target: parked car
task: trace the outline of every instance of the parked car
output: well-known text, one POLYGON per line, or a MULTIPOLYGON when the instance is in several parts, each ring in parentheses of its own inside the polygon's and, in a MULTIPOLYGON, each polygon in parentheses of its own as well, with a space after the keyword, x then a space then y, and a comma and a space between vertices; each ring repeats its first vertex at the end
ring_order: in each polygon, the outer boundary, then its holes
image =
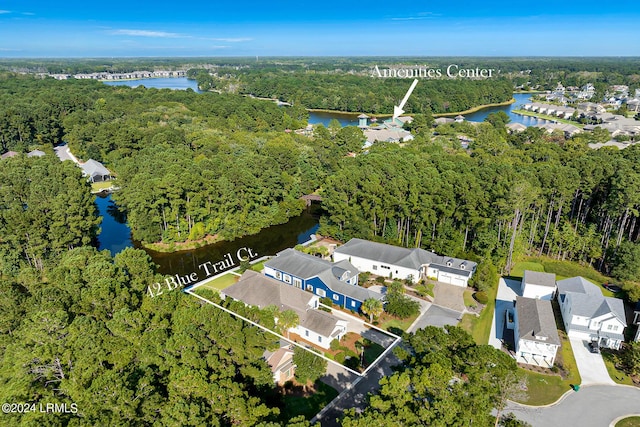
POLYGON ((622 291, 622 289, 620 286, 612 284, 606 283, 602 286, 606 289, 614 293, 617 293, 622 291))
POLYGON ((589 344, 589 348, 592 353, 600 353, 599 345, 598 342, 594 341, 591 341, 589 344))

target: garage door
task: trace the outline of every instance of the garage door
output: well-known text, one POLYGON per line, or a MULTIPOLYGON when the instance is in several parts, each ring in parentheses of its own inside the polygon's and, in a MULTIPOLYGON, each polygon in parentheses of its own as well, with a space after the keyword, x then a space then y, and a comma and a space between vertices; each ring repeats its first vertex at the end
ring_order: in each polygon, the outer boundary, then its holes
POLYGON ((459 277, 454 277, 453 282, 452 284, 463 287, 466 287, 467 285, 465 280, 459 277))
POLYGON ((446 273, 440 273, 438 280, 441 282, 449 284, 452 284, 453 282, 453 278, 450 274, 446 273))

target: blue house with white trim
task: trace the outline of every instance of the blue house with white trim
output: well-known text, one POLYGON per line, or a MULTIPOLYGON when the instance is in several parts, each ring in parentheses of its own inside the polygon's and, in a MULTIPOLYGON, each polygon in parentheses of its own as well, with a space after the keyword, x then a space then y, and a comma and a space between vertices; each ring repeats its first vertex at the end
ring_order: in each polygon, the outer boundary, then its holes
POLYGON ((286 283, 297 288, 306 290, 319 296, 329 298, 336 304, 353 311, 359 311, 364 300, 371 298, 382 300, 383 295, 358 286, 358 270, 349 262, 345 260, 335 263, 289 248, 280 252, 274 258, 264 263, 264 275, 286 283))

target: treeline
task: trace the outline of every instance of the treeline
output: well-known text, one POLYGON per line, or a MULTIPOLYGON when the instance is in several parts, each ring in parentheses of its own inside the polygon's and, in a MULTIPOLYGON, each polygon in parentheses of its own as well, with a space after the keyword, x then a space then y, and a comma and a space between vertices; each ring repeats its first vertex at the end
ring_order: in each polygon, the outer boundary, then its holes
POLYGON ((289 423, 281 415, 282 401, 274 386, 271 370, 262 356, 266 348, 278 348, 274 337, 196 298, 175 290, 153 298, 146 296, 145 291, 149 284, 163 279, 156 275, 150 258, 144 251, 128 248, 112 258, 107 251, 99 252, 90 246, 65 251, 54 263, 48 263, 40 276, 25 268, 18 275, 0 277, 0 399, 5 402, 34 405, 36 409, 21 413, 3 414, 3 425, 127 425, 156 426, 195 425, 220 426, 309 426, 308 422, 300 418, 289 423), (39 404, 67 404, 65 413, 41 412, 39 404))
MULTIPOLYGON (((391 113, 407 92, 410 80, 373 78, 369 75, 362 76, 339 73, 291 73, 279 72, 269 73, 244 71, 237 76, 241 84, 241 92, 261 97, 275 98, 308 108, 371 113, 391 113)), ((512 85, 508 80, 498 78, 485 80, 457 79, 421 80, 403 109, 408 113, 448 113, 462 111, 480 105, 509 101, 512 96, 512 85)))
POLYGON ((404 148, 394 144, 375 144, 367 155, 344 159, 336 173, 329 177, 323 188, 323 203, 327 212, 319 232, 345 240, 356 237, 385 241, 411 247, 419 246, 452 255, 466 256, 472 253, 491 261, 508 272, 514 259, 525 254, 544 254, 560 259, 571 259, 599 267, 605 271, 626 271, 625 279, 640 280, 640 251, 636 251, 640 234, 639 210, 640 206, 640 147, 634 146, 621 151, 608 149, 590 150, 581 136, 568 140, 557 134, 548 135, 533 127, 521 134, 507 136, 501 123, 497 129, 487 123, 479 126, 439 127, 442 133, 463 133, 474 137, 471 154, 453 145, 430 141, 420 136, 404 148))
POLYGON ((99 223, 94 197, 90 193, 90 186, 82 177, 80 169, 71 162, 61 162, 50 151, 46 156, 29 158, 21 156, 0 161, 0 274, 14 274, 25 266, 39 270, 43 269, 48 261, 54 260, 70 249, 91 244, 96 237, 99 223))
POLYGON ((25 152, 36 147, 44 148, 66 140, 74 154, 82 160, 95 159, 103 162, 118 178, 117 184, 121 189, 114 197, 126 214, 135 240, 169 243, 201 238, 208 234, 229 239, 256 232, 270 225, 282 223, 301 212, 304 205, 298 198, 317 189, 349 148, 361 143, 362 137, 345 131, 312 139, 285 132, 306 125, 307 113, 301 107, 280 108, 271 102, 252 99, 236 95, 108 86, 98 82, 61 81, 6 74, 0 81, 0 129, 4 149, 25 152), (344 145, 335 149, 334 136, 344 145))

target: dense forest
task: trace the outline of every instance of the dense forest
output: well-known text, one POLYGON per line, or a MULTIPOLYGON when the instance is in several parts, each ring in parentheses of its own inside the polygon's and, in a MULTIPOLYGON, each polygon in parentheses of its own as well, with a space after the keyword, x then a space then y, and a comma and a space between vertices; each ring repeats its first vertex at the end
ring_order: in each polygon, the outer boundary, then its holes
MULTIPOLYGON (((640 197, 640 147, 634 146, 621 151, 614 149, 591 150, 586 144, 595 135, 585 134, 567 140, 560 134, 547 134, 534 127, 520 134, 507 135, 500 120, 493 125, 486 122, 476 127, 467 123, 437 127, 440 135, 435 139, 419 134, 413 142, 402 147, 396 144, 375 144, 367 155, 343 159, 338 170, 328 178, 323 188, 323 204, 328 214, 323 218, 320 232, 345 240, 356 237, 392 242, 409 247, 419 246, 452 255, 473 256, 492 261, 507 272, 514 259, 525 254, 544 255, 583 262, 613 272, 621 279, 640 281, 639 221, 640 197), (470 154, 461 148, 456 138, 459 133, 473 137, 470 154), (453 143, 444 137, 448 134, 453 137, 453 143)), ((640 297, 640 289, 635 286, 634 299, 640 297)))
MULTIPOLYGON (((275 98, 308 108, 379 114, 390 114, 406 93, 411 80, 374 78, 370 76, 345 75, 340 73, 330 74, 303 73, 299 74, 281 72, 273 73, 247 72, 239 75, 241 92, 261 97, 275 98)), ((449 113, 463 111, 479 105, 505 102, 511 99, 513 85, 505 79, 472 80, 466 79, 453 80, 441 79, 439 80, 422 80, 416 87, 404 108, 407 113, 449 113)))

